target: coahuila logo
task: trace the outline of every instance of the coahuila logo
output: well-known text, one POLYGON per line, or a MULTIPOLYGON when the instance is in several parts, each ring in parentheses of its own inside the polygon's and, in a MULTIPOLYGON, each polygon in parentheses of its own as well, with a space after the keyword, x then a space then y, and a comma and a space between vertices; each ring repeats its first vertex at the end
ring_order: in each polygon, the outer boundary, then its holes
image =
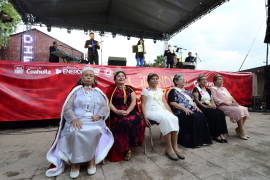
POLYGON ((23 74, 24 73, 24 69, 23 66, 14 66, 14 73, 17 74, 23 74))
POLYGON ((45 69, 41 67, 27 67, 26 70, 26 74, 41 74, 39 75, 47 74, 51 74, 51 71, 47 69, 45 69))

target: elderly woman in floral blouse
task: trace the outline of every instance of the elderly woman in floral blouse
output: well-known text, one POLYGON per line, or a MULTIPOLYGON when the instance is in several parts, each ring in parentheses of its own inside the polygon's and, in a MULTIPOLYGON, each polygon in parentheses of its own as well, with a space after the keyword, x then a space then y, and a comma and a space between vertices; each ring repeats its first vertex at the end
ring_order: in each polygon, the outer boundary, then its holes
POLYGON ((174 114, 178 117, 179 125, 181 127, 178 139, 178 143, 184 146, 193 148, 202 146, 207 145, 212 143, 210 137, 208 126, 206 118, 199 108, 195 105, 194 98, 189 90, 184 89, 185 81, 184 76, 180 74, 176 74, 173 79, 175 87, 171 89, 168 95, 168 102, 174 114))

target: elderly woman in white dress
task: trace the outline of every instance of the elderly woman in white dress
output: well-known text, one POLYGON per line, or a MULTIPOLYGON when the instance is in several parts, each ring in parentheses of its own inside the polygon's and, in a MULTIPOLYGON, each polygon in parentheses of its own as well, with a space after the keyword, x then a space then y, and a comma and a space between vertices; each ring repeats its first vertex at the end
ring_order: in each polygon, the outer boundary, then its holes
POLYGON ((150 73, 147 78, 149 88, 144 88, 141 94, 142 98, 142 109, 144 117, 146 123, 150 128, 151 124, 148 120, 154 121, 158 123, 162 134, 164 137, 166 142, 166 146, 165 155, 172 160, 184 159, 184 156, 181 154, 177 144, 178 140, 178 132, 179 130, 178 119, 172 112, 170 108, 165 99, 162 89, 158 88, 157 87, 159 80, 159 76, 154 73, 150 73))
POLYGON ((113 137, 111 132, 106 126, 105 121, 109 115, 110 110, 108 105, 108 101, 105 94, 98 88, 92 86, 96 85, 94 70, 88 66, 83 69, 80 82, 83 84, 74 88, 67 97, 63 106, 60 124, 57 135, 50 150, 48 151, 47 156, 48 161, 52 163, 50 167, 46 172, 47 177, 57 176, 63 172, 65 163, 71 164, 70 177, 75 178, 79 177, 80 163, 87 162, 87 171, 90 176, 96 173, 96 164, 100 163, 106 156, 113 144, 113 137))

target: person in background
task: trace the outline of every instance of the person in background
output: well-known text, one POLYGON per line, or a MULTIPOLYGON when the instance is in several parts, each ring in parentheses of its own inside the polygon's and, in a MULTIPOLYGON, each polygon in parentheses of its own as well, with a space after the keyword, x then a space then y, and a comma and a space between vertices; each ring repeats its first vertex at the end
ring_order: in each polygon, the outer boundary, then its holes
POLYGON ((144 54, 146 53, 145 49, 144 40, 142 39, 140 39, 137 44, 137 51, 135 55, 136 61, 137 61, 137 65, 135 66, 142 67, 144 66, 145 57, 144 54))
POLYGON ((100 45, 98 41, 94 40, 94 33, 92 32, 88 35, 90 36, 90 40, 88 40, 85 42, 85 46, 83 47, 88 48, 88 60, 90 64, 94 64, 98 65, 99 64, 99 60, 98 51, 96 50, 100 49, 100 45))
POLYGON ((169 49, 165 50, 164 54, 164 58, 165 56, 167 60, 166 61, 166 67, 169 68, 173 68, 174 64, 174 60, 176 57, 176 55, 171 45, 169 43, 168 48, 169 49))
POLYGON ((54 41, 52 46, 49 47, 49 51, 50 53, 49 58, 49 62, 55 63, 59 63, 59 57, 53 54, 52 53, 58 50, 58 48, 57 50, 58 45, 56 41, 54 41))
POLYGON ((188 54, 188 57, 185 58, 185 62, 192 62, 192 63, 196 62, 196 57, 192 56, 192 54, 190 51, 188 54))

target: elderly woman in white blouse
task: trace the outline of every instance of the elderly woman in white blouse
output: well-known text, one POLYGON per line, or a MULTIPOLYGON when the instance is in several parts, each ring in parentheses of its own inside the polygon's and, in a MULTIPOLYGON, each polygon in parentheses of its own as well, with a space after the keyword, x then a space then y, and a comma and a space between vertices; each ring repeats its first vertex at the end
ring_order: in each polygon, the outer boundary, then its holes
POLYGON ((145 121, 148 126, 151 126, 150 120, 154 121, 159 124, 159 127, 164 138, 166 143, 166 147, 165 154, 169 159, 176 161, 179 159, 185 159, 185 157, 181 154, 177 144, 178 140, 178 130, 179 132, 178 118, 172 113, 171 109, 167 103, 164 96, 162 89, 157 87, 159 82, 159 76, 154 73, 150 73, 147 78, 147 80, 149 87, 142 90, 141 97, 142 95, 142 109, 144 116, 145 121))
POLYGON ((63 172, 65 163, 67 164, 71 164, 70 177, 75 178, 79 177, 80 163, 87 162, 87 171, 90 176, 96 173, 96 167, 95 165, 102 161, 106 156, 113 144, 113 137, 111 132, 106 126, 105 121, 109 115, 110 111, 107 98, 99 88, 95 87, 96 83, 94 71, 91 67, 85 67, 82 72, 81 79, 82 84, 74 88, 67 97, 63 106, 60 124, 58 132, 53 144, 47 154, 47 158, 52 164, 46 172, 47 177, 57 176, 63 172))

